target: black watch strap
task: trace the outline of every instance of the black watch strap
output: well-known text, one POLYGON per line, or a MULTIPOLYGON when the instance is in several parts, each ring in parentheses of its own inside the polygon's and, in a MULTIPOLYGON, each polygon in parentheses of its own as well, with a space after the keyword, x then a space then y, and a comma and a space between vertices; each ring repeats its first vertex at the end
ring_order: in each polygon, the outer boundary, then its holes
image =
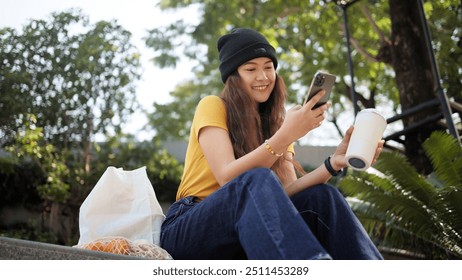
POLYGON ((337 176, 341 174, 342 172, 342 170, 341 169, 337 171, 333 168, 330 162, 331 156, 329 156, 324 162, 324 164, 329 173, 333 176, 337 176))

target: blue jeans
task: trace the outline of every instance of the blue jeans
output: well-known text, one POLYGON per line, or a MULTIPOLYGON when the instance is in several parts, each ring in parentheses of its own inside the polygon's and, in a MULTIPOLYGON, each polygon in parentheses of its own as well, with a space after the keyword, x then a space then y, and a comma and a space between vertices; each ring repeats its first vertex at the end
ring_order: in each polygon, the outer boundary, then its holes
POLYGON ((325 184, 313 186, 289 198, 283 189, 279 180, 270 169, 258 168, 242 174, 200 202, 193 197, 186 197, 175 202, 168 211, 161 231, 161 246, 171 254, 174 259, 328 259, 382 259, 382 257, 340 192, 335 187, 325 184))

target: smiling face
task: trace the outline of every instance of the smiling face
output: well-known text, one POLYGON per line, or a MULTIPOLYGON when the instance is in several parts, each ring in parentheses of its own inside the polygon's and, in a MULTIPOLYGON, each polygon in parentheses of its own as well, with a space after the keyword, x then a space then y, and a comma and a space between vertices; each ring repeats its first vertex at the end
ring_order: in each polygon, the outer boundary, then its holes
POLYGON ((257 104, 262 103, 267 101, 275 85, 276 75, 274 67, 273 62, 270 58, 264 57, 260 57, 251 60, 239 66, 237 70, 241 80, 243 88, 257 104))

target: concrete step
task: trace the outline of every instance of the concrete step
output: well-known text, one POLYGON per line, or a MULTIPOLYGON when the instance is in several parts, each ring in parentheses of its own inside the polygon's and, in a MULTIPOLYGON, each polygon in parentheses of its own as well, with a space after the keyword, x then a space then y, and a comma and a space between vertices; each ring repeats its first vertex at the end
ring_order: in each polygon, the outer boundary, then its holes
POLYGON ((139 260, 144 258, 95 251, 87 250, 71 247, 59 245, 26 240, 17 239, 5 237, 0 237, 0 260, 139 260))

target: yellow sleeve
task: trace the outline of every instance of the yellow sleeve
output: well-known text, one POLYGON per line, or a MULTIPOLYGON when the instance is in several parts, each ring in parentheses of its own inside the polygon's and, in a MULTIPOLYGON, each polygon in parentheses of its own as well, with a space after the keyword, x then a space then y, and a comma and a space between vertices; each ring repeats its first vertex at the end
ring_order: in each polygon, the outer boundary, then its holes
POLYGON ((226 112, 225 105, 222 99, 217 96, 212 95, 203 98, 199 103, 196 109, 194 124, 195 128, 195 137, 198 138, 200 129, 209 126, 213 126, 222 128, 228 131, 226 124, 226 112))
POLYGON ((292 153, 295 158, 295 154, 294 143, 291 144, 291 146, 290 144, 287 150, 287 151, 292 153))

